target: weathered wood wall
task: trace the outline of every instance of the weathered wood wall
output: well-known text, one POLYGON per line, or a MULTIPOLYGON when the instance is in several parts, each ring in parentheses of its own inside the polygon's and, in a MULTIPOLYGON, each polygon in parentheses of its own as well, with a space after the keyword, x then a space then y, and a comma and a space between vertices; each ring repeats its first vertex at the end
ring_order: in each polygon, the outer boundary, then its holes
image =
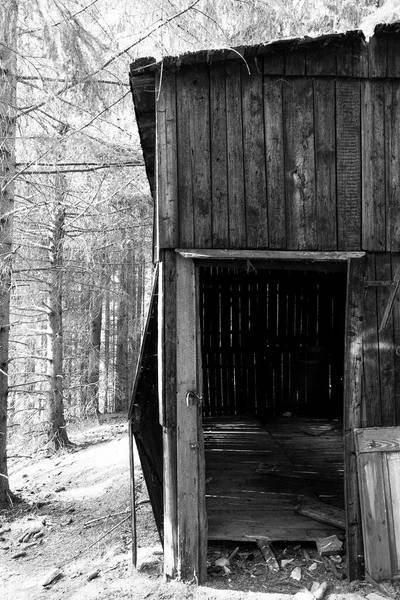
POLYGON ((279 50, 266 54, 253 48, 242 59, 218 61, 218 54, 213 54, 210 65, 195 58, 164 64, 162 78, 156 73, 158 160, 157 201, 158 199, 159 248, 238 248, 395 251, 400 249, 400 222, 399 199, 400 177, 400 139, 396 132, 400 125, 400 60, 393 60, 400 50, 400 34, 382 34, 373 38, 369 45, 330 38, 323 44, 289 50, 279 50))

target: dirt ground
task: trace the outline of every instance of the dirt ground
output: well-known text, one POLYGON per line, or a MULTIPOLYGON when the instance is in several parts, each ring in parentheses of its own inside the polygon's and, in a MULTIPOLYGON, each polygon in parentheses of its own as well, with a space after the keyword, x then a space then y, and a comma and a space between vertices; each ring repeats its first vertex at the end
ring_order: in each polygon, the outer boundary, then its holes
POLYGON ((126 418, 111 415, 102 425, 88 423, 78 431, 69 432, 74 445, 73 450, 48 458, 41 456, 10 461, 10 487, 25 501, 9 511, 0 511, 0 598, 6 600, 67 599, 71 600, 114 599, 189 599, 196 600, 253 599, 287 600, 301 590, 310 589, 314 582, 327 582, 328 586, 325 597, 337 600, 350 593, 352 600, 359 600, 373 592, 400 599, 399 589, 390 584, 379 590, 363 582, 348 585, 342 577, 346 561, 337 558, 336 574, 322 564, 313 545, 276 544, 274 548, 281 562, 281 571, 272 574, 268 572, 264 559, 255 544, 213 543, 209 545, 208 559, 209 565, 207 584, 199 587, 176 582, 164 583, 162 575, 162 551, 138 460, 135 466, 136 491, 138 500, 137 519, 139 564, 137 570, 132 567, 130 519, 128 442, 126 418), (218 566, 219 559, 225 559, 234 554, 226 568, 218 566), (291 575, 296 567, 301 580, 294 579, 291 575), (48 585, 42 585, 54 575, 56 579, 48 585))

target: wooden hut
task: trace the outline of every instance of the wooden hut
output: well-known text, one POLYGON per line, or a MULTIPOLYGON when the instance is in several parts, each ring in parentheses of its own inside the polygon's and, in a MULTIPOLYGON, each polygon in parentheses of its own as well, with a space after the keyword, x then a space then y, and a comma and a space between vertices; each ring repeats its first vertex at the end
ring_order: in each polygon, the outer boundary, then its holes
POLYGON ((400 35, 397 25, 379 27, 367 44, 361 31, 228 50, 203 51, 162 60, 142 59, 131 64, 131 85, 148 176, 156 204, 154 257, 159 273, 130 410, 131 433, 135 435, 164 548, 164 567, 166 576, 205 580, 207 540, 314 540, 333 533, 346 538, 349 579, 360 578, 365 570, 376 579, 388 579, 400 574, 400 369, 400 308, 398 292, 400 277, 400 35), (300 514, 294 508, 310 499, 345 511, 344 529, 300 514))

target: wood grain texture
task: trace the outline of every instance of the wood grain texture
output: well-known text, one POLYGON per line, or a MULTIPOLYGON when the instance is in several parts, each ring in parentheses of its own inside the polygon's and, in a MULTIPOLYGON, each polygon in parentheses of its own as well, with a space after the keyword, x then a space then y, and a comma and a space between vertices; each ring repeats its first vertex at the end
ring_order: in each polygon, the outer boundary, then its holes
MULTIPOLYGON (((394 301, 393 312, 393 342, 395 350, 394 355, 394 368, 395 386, 393 400, 395 415, 395 423, 398 427, 400 424, 400 296, 398 293, 394 301)), ((392 272, 396 272, 400 267, 400 255, 397 253, 391 255, 392 265, 392 272)))
MULTIPOLYGON (((400 140, 397 134, 400 126, 400 82, 396 81, 386 81, 384 85, 385 105, 385 155, 386 177, 386 249, 393 252, 400 250, 400 212, 399 208, 400 188, 400 140)), ((394 61, 397 66, 399 61, 394 61)))
POLYGON ((161 409, 160 420, 163 426, 163 450, 164 462, 163 466, 164 508, 164 573, 166 577, 173 578, 177 575, 177 560, 178 552, 177 533, 178 529, 177 510, 177 456, 176 423, 177 410, 176 403, 176 254, 170 250, 161 251, 159 270, 159 314, 158 319, 159 331, 158 346, 159 404, 161 409))
POLYGON ((285 55, 285 76, 305 76, 306 60, 306 52, 304 47, 289 51, 285 55))
POLYGON ((226 65, 226 90, 227 124, 228 170, 229 225, 229 247, 247 247, 246 230, 246 225, 244 181, 243 129, 242 122, 243 116, 242 112, 241 91, 241 65, 237 63, 226 65))
POLYGON ((365 258, 349 259, 348 268, 346 309, 344 392, 344 451, 345 473, 346 523, 347 524, 346 539, 348 562, 348 580, 360 579, 363 573, 362 559, 363 555, 363 548, 359 494, 357 475, 357 464, 355 452, 354 429, 361 426, 361 414, 363 367, 364 293, 364 282, 366 262, 365 258))
MULTIPOLYGON (((381 413, 383 426, 396 426, 395 389, 396 382, 395 375, 395 350, 393 336, 393 312, 390 313, 386 326, 381 329, 380 325, 383 321, 384 316, 391 298, 391 288, 385 287, 378 287, 376 291, 377 297, 378 332, 379 354, 380 384, 381 413)), ((376 255, 376 275, 379 280, 392 280, 394 276, 399 277, 400 273, 392 273, 391 257, 389 253, 380 253, 376 255)))
POLYGON ((394 426, 392 427, 372 427, 357 429, 355 433, 357 450, 358 453, 385 452, 400 452, 400 431, 399 427, 394 426))
MULTIPOLYGON (((379 361, 379 348, 378 329, 379 325, 378 316, 378 307, 377 288, 371 287, 365 289, 364 300, 364 321, 363 344, 363 359, 365 367, 364 371, 363 408, 363 426, 365 427, 382 425, 381 387, 381 375, 379 361)), ((365 275, 367 280, 376 279, 376 255, 373 253, 368 253, 366 259, 366 268, 365 275)))
POLYGON ((270 77, 264 77, 264 95, 265 141, 267 185, 268 207, 269 241, 269 248, 285 249, 287 244, 286 229, 285 179, 284 168, 284 139, 282 93, 282 80, 270 77))
POLYGON ((247 238, 247 248, 260 248, 268 246, 267 192, 266 187, 264 129, 263 92, 263 81, 262 74, 254 71, 249 75, 246 67, 242 66, 242 94, 243 126, 244 174, 245 193, 247 238))
POLYGON ((365 555, 365 567, 367 572, 374 580, 379 581, 390 579, 391 575, 390 547, 387 523, 388 519, 385 494, 384 479, 382 468, 382 460, 379 453, 359 454, 358 462, 360 485, 360 495, 365 555))
POLYGON ((382 251, 386 249, 386 185, 385 180, 384 103, 384 86, 382 81, 362 81, 361 86, 361 100, 362 154, 362 219, 363 223, 362 236, 362 243, 363 249, 368 250, 382 251))
POLYGON ((214 65, 210 72, 210 116, 211 138, 211 183, 212 205, 212 244, 213 248, 227 247, 229 243, 228 177, 227 132, 226 107, 226 82, 224 65, 214 65))
POLYGON ((314 84, 314 103, 315 137, 316 183, 317 229, 318 248, 325 250, 337 250, 337 217, 336 194, 336 132, 335 81, 327 79, 315 79, 314 84))
POLYGON ((178 545, 178 574, 185 581, 199 581, 204 577, 206 560, 204 538, 207 534, 205 528, 204 489, 205 483, 203 451, 199 434, 200 429, 198 398, 201 388, 198 381, 201 363, 198 353, 198 311, 195 267, 193 261, 187 260, 177 254, 177 291, 176 304, 179 309, 177 313, 177 476, 178 545), (187 394, 193 394, 193 401, 187 394))
POLYGON ((392 518, 391 520, 393 524, 390 530, 391 555, 393 575, 399 575, 400 571, 400 545, 398 541, 400 538, 400 476, 400 454, 391 454, 387 456, 387 471, 388 487, 390 491, 390 495, 392 512, 392 518))
POLYGON ((178 165, 178 211, 180 239, 180 244, 184 247, 195 247, 194 216, 194 205, 193 196, 195 192, 193 188, 193 178, 191 170, 192 160, 190 153, 191 117, 191 112, 189 108, 191 105, 191 82, 194 75, 192 69, 185 68, 179 71, 176 76, 177 102, 177 135, 178 151, 177 155, 178 165))
POLYGON ((336 84, 336 133, 337 161, 337 203, 338 225, 338 250, 356 250, 361 249, 361 148, 360 125, 360 82, 340 79, 336 84))
POLYGON ((179 244, 178 199, 177 145, 176 93, 175 72, 166 72, 161 81, 158 81, 159 88, 158 101, 156 107, 157 153, 157 212, 158 234, 158 248, 174 248, 179 244))
POLYGON ((288 249, 317 249, 315 179, 313 100, 312 81, 305 79, 294 79, 284 83, 284 114, 286 147, 285 152, 286 204, 288 249))

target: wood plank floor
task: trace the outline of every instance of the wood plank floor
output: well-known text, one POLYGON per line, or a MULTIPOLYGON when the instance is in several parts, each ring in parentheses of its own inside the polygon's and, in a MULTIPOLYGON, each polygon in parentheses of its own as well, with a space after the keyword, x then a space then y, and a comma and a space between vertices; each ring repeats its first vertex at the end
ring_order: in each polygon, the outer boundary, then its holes
POLYGON ((262 536, 274 541, 306 541, 333 534, 343 536, 343 531, 294 513, 294 506, 305 496, 315 498, 319 496, 321 500, 343 508, 343 443, 342 432, 339 424, 316 419, 284 418, 271 421, 264 427, 256 419, 222 418, 203 420, 206 461, 206 497, 210 540, 254 540, 262 536))

